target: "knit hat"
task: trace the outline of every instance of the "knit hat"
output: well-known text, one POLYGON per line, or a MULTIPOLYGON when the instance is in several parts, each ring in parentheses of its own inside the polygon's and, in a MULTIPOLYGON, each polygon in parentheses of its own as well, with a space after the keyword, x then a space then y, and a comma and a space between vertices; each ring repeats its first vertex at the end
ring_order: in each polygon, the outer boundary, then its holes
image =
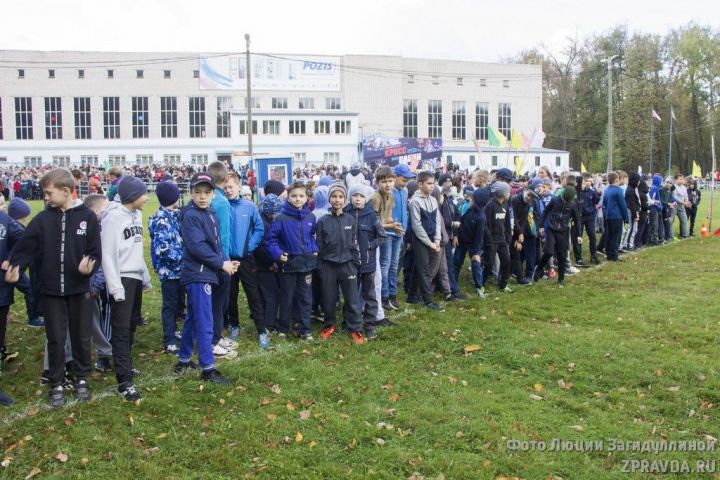
POLYGON ((330 185, 328 193, 328 197, 330 198, 335 191, 340 191, 343 195, 346 199, 347 197, 347 189, 344 182, 340 181, 335 181, 330 185))
POLYGON ((267 216, 273 216, 279 213, 281 208, 282 203, 282 199, 276 194, 270 193, 264 197, 260 207, 261 212, 267 216))
POLYGON ((530 182, 529 181, 528 188, 536 193, 539 187, 544 185, 544 180, 538 177, 534 177, 530 182))
POLYGON ((243 185, 240 190, 240 196, 243 196, 248 195, 252 196, 252 190, 249 186, 245 185, 243 185))
POLYGON ((274 194, 279 196, 285 191, 285 187, 283 183, 279 181, 275 180, 268 180, 264 186, 264 195, 274 194))
POLYGON ((348 192, 349 197, 351 198, 355 195, 360 195, 366 198, 367 200, 367 186, 357 183, 351 186, 348 192))
POLYGON ((449 174, 446 173, 439 176, 438 185, 441 186, 446 182, 449 180, 452 180, 452 176, 449 174))
POLYGON ((468 185, 464 186, 462 191, 464 196, 465 193, 466 194, 471 194, 474 192, 475 188, 471 185, 468 185))
POLYGON ((497 198, 501 198, 509 195, 511 190, 510 185, 504 182, 497 181, 492 184, 490 191, 497 198))
POLYGON ((127 204, 136 200, 147 193, 147 187, 143 181, 136 177, 132 176, 124 176, 117 186, 117 194, 119 195, 121 204, 127 204))
POLYGON ((175 204, 179 200, 180 196, 180 192, 178 186, 174 183, 170 181, 164 181, 157 184, 156 189, 156 194, 161 206, 166 207, 175 204))
POLYGON ((507 168, 500 168, 495 174, 495 175, 496 180, 503 180, 512 181, 513 177, 513 172, 507 168))
POLYGON ((23 200, 17 197, 12 199, 9 203, 7 212, 10 217, 14 220, 19 220, 23 219, 27 217, 31 214, 31 209, 29 205, 23 200))

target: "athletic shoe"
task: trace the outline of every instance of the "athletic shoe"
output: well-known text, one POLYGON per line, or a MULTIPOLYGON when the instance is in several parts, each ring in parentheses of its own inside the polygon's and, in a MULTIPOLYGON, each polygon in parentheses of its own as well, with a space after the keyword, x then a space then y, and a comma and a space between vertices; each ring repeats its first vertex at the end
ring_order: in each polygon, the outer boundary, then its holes
POLYGON ((323 322, 324 321, 324 317, 323 313, 319 310, 313 310, 311 314, 311 319, 319 322, 323 322))
POLYGON ((454 299, 457 300, 465 300, 468 298, 467 295, 460 291, 459 291, 455 294, 453 294, 454 299))
POLYGON ((385 327, 390 326, 394 326, 395 324, 395 322, 393 322, 387 318, 382 318, 384 319, 378 320, 375 322, 375 326, 381 326, 385 327))
POLYGON ((99 357, 97 361, 95 362, 94 366, 95 370, 102 372, 107 372, 112 371, 112 365, 109 357, 99 357))
POLYGON ((580 258, 575 261, 576 266, 584 267, 587 266, 587 265, 582 258, 580 258))
POLYGON ((565 280, 558 280, 558 282, 557 283, 560 288, 563 288, 565 284, 564 281, 565 280))
POLYGON ((14 404, 14 400, 10 396, 6 394, 1 390, 0 391, 0 405, 5 406, 10 406, 14 404))
POLYGON ((483 299, 487 298, 487 294, 485 292, 484 287, 480 288, 477 288, 476 290, 476 294, 479 298, 483 299))
POLYGON ((517 280, 517 284, 523 286, 528 286, 532 284, 532 280, 530 278, 526 277, 523 277, 517 280))
POLYGON ((266 332, 259 334, 258 341, 259 347, 263 350, 267 350, 271 347, 269 336, 267 332, 266 332))
POLYGON ((231 384, 231 382, 222 375, 219 371, 215 369, 205 370, 201 373, 201 380, 218 384, 225 385, 231 384))
POLYGON ((122 382, 118 387, 118 392, 122 397, 124 401, 133 402, 139 400, 142 398, 140 394, 134 385, 130 382, 122 382))
POLYGON ((335 332, 336 330, 335 326, 327 326, 320 334, 320 338, 324 340, 328 340, 335 332))
POLYGON ((287 338, 287 333, 283 332, 275 331, 274 333, 278 338, 283 339, 287 338))
POLYGON ((0 349, 0 363, 9 363, 18 358, 19 354, 16 350, 16 352, 8 352, 7 348, 8 347, 4 346, 0 349))
POLYGON ((311 333, 300 334, 300 339, 305 342, 313 342, 314 340, 314 339, 311 333))
POLYGON ((177 355, 179 351, 178 347, 174 344, 172 344, 165 346, 164 351, 164 352, 170 354, 177 355))
POLYGON ((229 329, 229 340, 234 341, 235 341, 239 338, 240 334, 240 328, 237 326, 231 326, 229 329))
POLYGON ((136 368, 132 368, 130 371, 131 374, 133 378, 141 375, 141 371, 136 368))
POLYGON ((41 376, 40 381, 40 385, 46 385, 50 383, 49 376, 49 372, 48 370, 44 370, 41 376))
POLYGON ((237 350, 230 350, 223 347, 218 344, 213 347, 213 354, 216 358, 221 359, 231 359, 237 356, 237 350))
POLYGON ((591 258, 591 262, 596 265, 600 264, 601 263, 600 259, 596 256, 592 256, 591 258))
POLYGON ((57 408, 62 407, 65 403, 64 394, 64 390, 62 384, 57 386, 53 387, 49 390, 49 398, 48 403, 51 408, 57 408))
POLYGON ((189 362, 177 362, 175 366, 174 367, 174 373, 178 374, 182 374, 186 373, 191 370, 194 370, 198 368, 196 364, 191 361, 187 361, 189 362))
POLYGON ((39 317, 34 319, 29 319, 27 323, 29 327, 44 327, 45 325, 43 317, 39 317))
POLYGON ((395 311, 400 309, 400 307, 396 297, 392 296, 394 297, 389 297, 389 302, 395 311))
POLYGON ((377 338, 377 334, 376 331, 375 326, 367 326, 365 329, 366 336, 367 340, 373 340, 377 338))
POLYGON ((69 391, 74 390, 75 382, 75 380, 71 374, 66 372, 62 385, 63 389, 69 391))
POLYGON ((80 379, 75 383, 74 388, 74 395, 77 400, 83 402, 90 401, 92 397, 90 389, 88 384, 85 379, 80 379))
POLYGON ((513 291, 509 286, 505 286, 504 288, 499 291, 503 293, 509 294, 513 293, 513 291))
POLYGON ((456 298, 451 294, 453 293, 448 293, 450 294, 445 295, 444 300, 447 302, 451 302, 456 301, 456 298))
POLYGON ((354 343, 359 344, 363 344, 367 342, 367 341, 361 332, 351 332, 351 336, 354 343))
POLYGON ((182 331, 179 331, 179 330, 175 332, 175 337, 176 339, 181 340, 182 338, 182 331))
POLYGON ((413 297, 411 296, 406 298, 406 303, 409 304, 418 304, 422 303, 419 301, 421 300, 416 297, 413 297))
POLYGON ((389 300, 388 298, 382 298, 381 301, 381 305, 384 311, 389 311, 393 310, 392 306, 390 305, 389 300))
POLYGON ((443 312, 446 310, 437 304, 438 303, 430 302, 425 304, 425 307, 431 310, 433 310, 437 312, 443 312))
POLYGON ((571 275, 579 273, 580 270, 577 268, 573 266, 571 266, 567 268, 566 274, 570 274, 571 275))
POLYGON ((236 350, 238 347, 238 343, 234 341, 227 338, 221 338, 217 344, 228 350, 236 350))

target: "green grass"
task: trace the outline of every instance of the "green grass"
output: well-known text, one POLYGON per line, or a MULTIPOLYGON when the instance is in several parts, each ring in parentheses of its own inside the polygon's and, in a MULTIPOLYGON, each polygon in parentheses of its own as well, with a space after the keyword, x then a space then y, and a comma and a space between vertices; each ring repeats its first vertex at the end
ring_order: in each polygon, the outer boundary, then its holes
MULTIPOLYGON (((145 297, 143 311, 150 324, 139 329, 133 359, 144 375, 138 380, 145 400, 139 405, 124 404, 115 393, 113 375, 92 378, 96 399, 88 405, 70 404, 54 412, 46 407, 46 389, 39 387, 44 332, 26 327, 21 295, 12 310, 8 344, 21 352, 20 360, 5 366, 1 386, 16 398, 16 406, 2 410, 2 447, 8 466, 0 469, 2 478, 23 478, 36 468, 47 478, 360 478, 407 478, 414 474, 430 478, 494 479, 498 477, 586 479, 625 478, 632 475, 622 472, 623 459, 696 460, 717 458, 716 452, 569 452, 509 451, 508 440, 532 441, 571 440, 703 440, 707 434, 717 438, 720 397, 718 329, 720 315, 717 294, 720 288, 720 238, 696 239, 642 251, 622 263, 598 267, 569 278, 563 290, 548 282, 509 294, 448 305, 447 313, 435 314, 414 306, 396 314, 397 326, 380 330, 378 341, 355 347, 346 336, 308 345, 293 341, 277 342, 277 352, 258 351, 243 299, 241 305, 243 333, 239 357, 218 366, 235 384, 229 388, 202 384, 194 374, 178 378, 171 374, 173 359, 162 354, 159 283, 145 297), (480 344, 481 350, 464 355, 463 346, 480 344), (60 451, 69 457, 64 464, 55 458, 60 451)), ((694 474, 684 478, 720 478, 717 474, 694 474)), ((468 272, 463 272, 463 285, 470 291, 468 272)), ((146 216, 158 206, 152 201, 145 209, 146 216)), ((713 224, 720 228, 720 213, 713 224)))

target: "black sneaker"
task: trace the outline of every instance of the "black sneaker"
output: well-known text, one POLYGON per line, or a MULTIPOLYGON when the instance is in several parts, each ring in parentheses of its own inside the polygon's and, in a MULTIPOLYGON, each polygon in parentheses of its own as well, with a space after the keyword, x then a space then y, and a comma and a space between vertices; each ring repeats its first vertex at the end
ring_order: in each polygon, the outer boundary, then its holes
POLYGON ((227 379, 216 369, 207 370, 202 372, 201 377, 202 380, 214 383, 224 385, 228 385, 232 383, 227 379))
POLYGON ((395 322, 393 322, 387 318, 385 318, 375 322, 375 325, 378 326, 383 326, 385 327, 390 326, 394 326, 395 324, 395 322))
POLYGON ((141 376, 141 371, 136 368, 132 368, 130 371, 131 374, 133 378, 140 376, 141 376))
POLYGON ((63 389, 66 390, 71 391, 75 389, 75 378, 69 373, 67 371, 63 380, 62 385, 63 389))
POLYGON ((381 301, 382 308, 387 311, 390 311, 395 310, 391 304, 390 303, 388 298, 382 298, 381 301))
POLYGON ((586 267, 588 266, 585 261, 581 258, 576 260, 575 265, 579 267, 586 267))
POLYGON ((406 298, 406 303, 409 304, 417 304, 421 303, 419 299, 416 297, 412 297, 412 296, 406 298))
POLYGON ((112 371, 112 365, 109 357, 99 357, 97 361, 96 361, 94 365, 94 369, 100 372, 108 372, 112 371))
POLYGON ((457 300, 465 300, 468 298, 467 295, 460 291, 456 292, 458 293, 453 294, 453 297, 457 300))
POLYGON ((75 383, 74 388, 74 395, 77 400, 82 402, 86 401, 90 401, 92 397, 90 389, 88 384, 85 379, 80 379, 75 383))
POLYGON ((453 293, 448 293, 450 294, 445 295, 444 300, 447 302, 452 302, 458 300, 451 294, 453 293))
POLYGON ((600 259, 596 256, 592 256, 591 258, 591 262, 596 265, 600 264, 601 263, 600 259))
POLYGON ((2 346, 2 348, 0 348, 0 363, 9 363, 13 361, 17 358, 18 358, 19 354, 17 351, 13 352, 8 351, 6 346, 2 346))
POLYGON ((124 382, 118 385, 118 392, 122 397, 124 401, 133 402, 139 400, 142 398, 140 394, 134 385, 130 382, 124 382))
POLYGON ((389 297, 389 302, 395 311, 400 309, 400 307, 396 297, 389 297))
POLYGON ((53 387, 49 390, 49 398, 48 403, 51 408, 58 408, 62 407, 65 403, 64 394, 64 390, 62 385, 58 385, 53 387))
POLYGON ((5 394, 1 389, 0 392, 0 405, 5 406, 10 406, 14 404, 14 401, 9 395, 5 394))
POLYGON ((191 370, 194 370, 198 368, 196 364, 194 362, 190 361, 188 362, 177 362, 174 368, 174 372, 177 374, 183 374, 191 370))
POLYGON ((377 338, 377 334, 376 331, 375 326, 367 326, 365 329, 366 338, 369 340, 373 340, 377 338))
POLYGON ((433 310, 437 312, 445 312, 445 309, 433 302, 430 302, 425 304, 425 307, 429 309, 433 310))
POLYGON ((47 385, 50 383, 49 376, 49 372, 48 370, 44 370, 41 376, 40 381, 40 385, 47 385))
POLYGON ((532 279, 531 279, 527 277, 522 277, 517 280, 517 284, 523 286, 528 286, 532 284, 532 279))

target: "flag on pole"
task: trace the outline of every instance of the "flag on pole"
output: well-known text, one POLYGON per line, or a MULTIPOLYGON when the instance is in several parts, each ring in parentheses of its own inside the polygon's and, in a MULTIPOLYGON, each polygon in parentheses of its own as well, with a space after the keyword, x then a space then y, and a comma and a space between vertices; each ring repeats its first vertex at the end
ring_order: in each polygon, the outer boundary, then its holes
POLYGON ((657 120, 659 121, 663 121, 662 120, 658 113, 653 109, 652 110, 652 117, 657 120))
POLYGON ((516 177, 517 177, 521 176, 523 172, 524 162, 520 155, 514 157, 514 173, 516 177))
POLYGON ((510 148, 517 150, 519 150, 523 148, 523 144, 522 137, 519 131, 514 129, 512 129, 510 143, 510 148))
POLYGON ((671 106, 671 116, 672 120, 677 121, 676 116, 675 117, 673 106, 671 106))
POLYGON ((581 162, 581 173, 586 173, 587 171, 587 170, 583 162, 581 162))
POLYGON ((535 129, 531 138, 529 148, 542 148, 546 134, 540 129, 535 129))
POLYGON ((695 160, 694 162, 693 160, 692 175, 692 176, 698 178, 702 178, 702 172, 700 167, 695 160))
POLYGON ((488 131, 489 143, 491 146, 495 146, 503 148, 507 145, 507 138, 501 133, 497 130, 491 127, 488 127, 488 131))
POLYGON ((479 157, 481 156, 482 152, 481 144, 480 144, 479 140, 475 137, 474 133, 471 132, 471 137, 479 157))

